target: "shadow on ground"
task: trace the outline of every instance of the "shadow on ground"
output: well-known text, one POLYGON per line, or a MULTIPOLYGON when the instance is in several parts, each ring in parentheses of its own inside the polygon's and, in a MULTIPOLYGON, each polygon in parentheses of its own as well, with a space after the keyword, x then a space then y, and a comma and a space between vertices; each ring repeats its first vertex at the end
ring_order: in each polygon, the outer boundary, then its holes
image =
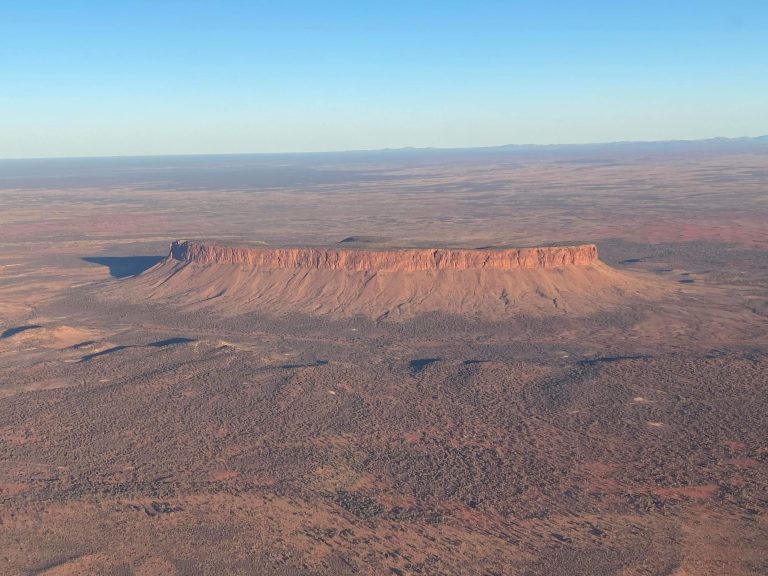
POLYGON ((9 338, 17 334, 25 331, 43 327, 40 325, 25 325, 7 329, 0 334, 0 339, 4 339, 9 338))
POLYGON ((194 342, 197 340, 183 337, 174 337, 176 338, 171 338, 154 342, 147 344, 147 346, 152 347, 160 348, 173 345, 194 342))
POLYGON ((82 257, 83 261, 108 267, 110 275, 115 278, 123 278, 137 275, 150 268, 164 259, 164 256, 141 256, 119 257, 103 257, 96 256, 92 257, 82 257))
POLYGON ((441 358, 421 358, 409 361, 409 367, 412 373, 416 374, 420 372, 428 366, 441 360, 441 358))
POLYGON ((119 346, 115 346, 111 348, 83 356, 79 362, 87 362, 93 359, 98 357, 103 356, 126 349, 134 347, 132 346, 121 345, 119 346))

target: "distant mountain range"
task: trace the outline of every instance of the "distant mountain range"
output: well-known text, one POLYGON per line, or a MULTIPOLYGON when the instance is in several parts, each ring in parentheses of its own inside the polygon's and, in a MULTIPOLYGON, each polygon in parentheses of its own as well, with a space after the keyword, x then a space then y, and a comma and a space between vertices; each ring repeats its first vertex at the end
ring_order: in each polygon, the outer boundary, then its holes
POLYGON ((224 159, 249 158, 270 161, 277 158, 290 159, 310 158, 316 160, 345 158, 349 159, 395 157, 413 157, 466 155, 471 156, 505 154, 527 155, 549 157, 561 155, 567 158, 579 157, 592 158, 597 154, 639 155, 701 153, 768 153, 768 135, 753 137, 741 137, 731 138, 721 137, 693 140, 628 141, 588 143, 547 144, 511 144, 495 146, 447 148, 433 147, 410 147, 322 152, 241 153, 227 154, 174 154, 147 156, 134 155, 130 156, 15 159, 0 159, 0 168, 16 163, 102 160, 122 162, 147 161, 154 163, 172 158, 176 161, 197 163, 206 159, 224 159))
POLYGON ((621 153, 637 154, 705 152, 717 153, 724 152, 768 152, 768 135, 754 137, 744 137, 730 138, 720 137, 692 140, 626 141, 586 143, 550 144, 511 144, 495 146, 464 148, 404 148, 349 152, 355 154, 360 153, 411 154, 427 153, 438 154, 465 153, 476 154, 501 153, 513 153, 541 155, 554 155, 563 154, 568 156, 585 154, 592 157, 594 153, 621 153))

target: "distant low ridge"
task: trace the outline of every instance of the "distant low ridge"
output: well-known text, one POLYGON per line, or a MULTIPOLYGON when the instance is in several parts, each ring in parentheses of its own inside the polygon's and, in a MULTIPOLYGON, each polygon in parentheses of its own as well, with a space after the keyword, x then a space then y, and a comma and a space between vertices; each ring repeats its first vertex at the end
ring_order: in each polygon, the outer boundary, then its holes
POLYGON ((345 317, 360 315, 374 318, 401 319, 424 313, 446 313, 490 319, 498 319, 518 314, 544 315, 559 314, 585 315, 616 306, 629 299, 650 297, 660 291, 657 284, 611 268, 600 261, 594 244, 543 247, 456 249, 448 248, 302 247, 272 247, 260 245, 237 245, 181 240, 172 243, 168 256, 160 263, 139 276, 112 286, 121 298, 166 302, 172 305, 196 309, 203 308, 226 315, 257 311, 266 314, 301 314, 345 317))

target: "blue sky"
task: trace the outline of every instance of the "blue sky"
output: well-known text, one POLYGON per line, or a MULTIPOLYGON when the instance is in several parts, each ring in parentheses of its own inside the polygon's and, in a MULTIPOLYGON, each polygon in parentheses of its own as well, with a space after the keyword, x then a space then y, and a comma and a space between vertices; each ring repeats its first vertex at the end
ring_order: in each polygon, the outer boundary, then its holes
POLYGON ((0 157, 311 151, 417 146, 457 147, 523 143, 558 143, 757 135, 768 133, 768 4, 765 0, 523 1, 281 1, 24 1, 0 0, 0 157))

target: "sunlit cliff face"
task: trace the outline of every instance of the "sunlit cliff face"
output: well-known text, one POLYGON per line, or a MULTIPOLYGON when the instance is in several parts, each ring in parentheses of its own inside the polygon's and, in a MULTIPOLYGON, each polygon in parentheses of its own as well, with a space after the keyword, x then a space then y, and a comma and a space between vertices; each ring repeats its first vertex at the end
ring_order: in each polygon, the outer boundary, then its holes
POLYGON ((262 269, 298 268, 381 272, 398 271, 459 270, 485 269, 491 270, 543 269, 590 265, 598 262, 597 249, 593 244, 569 246, 509 249, 403 249, 395 250, 357 249, 230 247, 183 241, 177 241, 172 244, 169 257, 182 262, 204 264, 236 264, 262 269))

